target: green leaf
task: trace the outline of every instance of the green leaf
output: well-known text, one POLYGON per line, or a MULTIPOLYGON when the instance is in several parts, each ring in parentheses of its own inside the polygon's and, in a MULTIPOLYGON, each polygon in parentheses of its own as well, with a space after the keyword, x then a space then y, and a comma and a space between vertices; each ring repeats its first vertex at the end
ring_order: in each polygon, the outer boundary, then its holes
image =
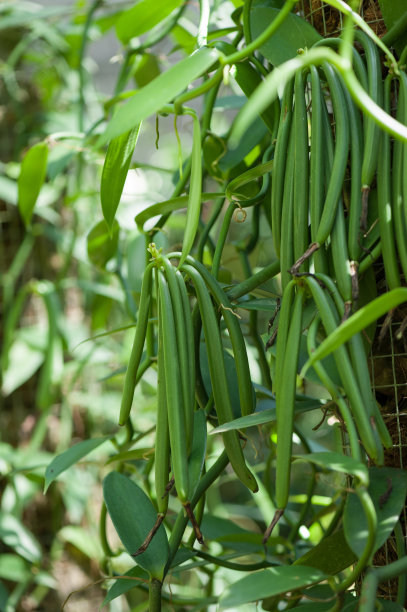
POLYGON ((351 565, 356 562, 357 558, 348 545, 342 528, 336 532, 324 538, 320 543, 295 561, 293 565, 305 565, 323 571, 329 575, 335 575, 342 571, 351 565))
MULTIPOLYGON (((154 217, 160 215, 165 215, 187 207, 189 196, 180 196, 161 202, 152 205, 145 209, 136 216, 135 219, 137 226, 142 230, 145 223, 154 217)), ((215 199, 224 195, 222 192, 208 193, 204 192, 199 196, 202 202, 215 199)))
MULTIPOLYGON (((369 469, 370 483, 368 490, 375 507, 378 521, 378 526, 374 551, 378 550, 386 541, 393 530, 404 507, 407 491, 407 474, 405 470, 387 467, 373 467, 369 469)), ((351 493, 347 498, 344 515, 344 521, 345 535, 349 545, 356 555, 360 556, 365 548, 367 536, 367 521, 361 504, 356 494, 351 493)))
MULTIPOLYGON (((390 30, 399 20, 405 16, 406 10, 406 2, 396 2, 393 0, 379 0, 379 4, 387 30, 390 30)), ((400 34, 392 44, 399 55, 407 44, 407 33, 404 28, 400 33, 400 34)))
POLYGON ((77 463, 81 459, 106 441, 111 439, 111 435, 106 437, 90 439, 77 443, 62 453, 56 456, 47 467, 45 473, 44 494, 52 482, 62 473, 67 469, 77 463))
POLYGON ((19 556, 12 554, 0 554, 0 578, 11 581, 19 583, 25 580, 30 576, 30 572, 29 567, 26 561, 19 556))
POLYGON ((168 16, 176 8, 180 6, 183 0, 155 0, 153 11, 150 0, 141 0, 132 8, 122 13, 116 24, 116 32, 118 37, 123 44, 127 44, 132 38, 142 35, 151 29, 168 16))
POLYGON ((129 101, 119 108, 107 126, 105 133, 101 136, 97 144, 99 146, 128 131, 148 117, 156 113, 166 104, 172 100, 179 94, 192 82, 208 70, 217 59, 219 54, 216 50, 203 47, 190 56, 182 60, 165 72, 161 74, 133 96, 129 101))
POLYGON ((22 219, 27 227, 31 220, 35 205, 46 176, 48 152, 48 145, 44 143, 38 143, 29 150, 22 161, 20 174, 18 180, 18 206, 22 219))
MULTIPOLYGON (((276 421, 276 415, 275 400, 273 399, 262 402, 262 405, 271 405, 270 408, 259 410, 247 416, 241 417, 217 427, 210 432, 210 435, 221 433, 227 431, 238 429, 243 429, 249 427, 256 426, 276 421)), ((321 404, 319 400, 315 399, 316 400, 300 401, 296 402, 294 410, 295 414, 305 412, 319 408, 321 408, 321 404)))
POLYGON ((116 454, 111 457, 106 461, 106 465, 113 463, 117 461, 126 462, 133 462, 137 460, 147 460, 150 456, 154 454, 154 448, 146 447, 148 448, 141 448, 135 449, 128 451, 124 451, 116 454))
POLYGON ((369 482, 369 474, 366 466, 362 463, 348 456, 339 453, 327 451, 327 452, 310 453, 306 455, 295 455, 293 456, 296 461, 300 461, 309 462, 322 468, 325 469, 352 475, 358 478, 361 484, 368 486, 369 482))
POLYGON ((124 574, 125 578, 118 578, 109 589, 103 602, 102 606, 106 605, 121 595, 126 593, 139 585, 143 582, 146 583, 149 578, 147 573, 139 566, 135 566, 124 574))
MULTIPOLYGON (((135 553, 144 541, 148 533, 156 522, 157 514, 151 502, 145 493, 135 483, 125 476, 116 472, 112 472, 104 478, 103 486, 104 498, 110 516, 118 534, 127 551, 131 554, 135 553)), ((161 525, 145 552, 136 557, 137 564, 146 570, 154 578, 162 580, 169 552, 168 542, 164 527, 161 525)))
POLYGON ((93 265, 104 269, 108 261, 116 255, 119 237, 119 225, 115 219, 109 231, 109 229, 105 221, 103 220, 99 222, 92 228, 87 237, 87 251, 89 259, 93 265))
POLYGON ((38 563, 42 557, 42 551, 39 543, 32 533, 14 516, 12 514, 1 512, 0 515, 0 540, 5 544, 12 549, 22 557, 33 563, 38 563))
POLYGON ((327 356, 347 341, 354 335, 361 331, 382 316, 399 305, 407 300, 407 288, 396 288, 382 295, 363 307, 338 326, 318 347, 302 368, 300 375, 303 377, 310 366, 315 362, 327 356))
MULTIPOLYGON (((290 59, 296 56, 299 49, 304 48, 309 48, 322 38, 315 29, 307 22, 295 14, 290 13, 277 31, 260 49, 263 56, 270 61, 272 65, 277 66, 290 59)), ((273 7, 257 6, 252 9, 250 13, 250 26, 253 39, 257 38, 276 17, 279 13, 279 9, 273 7)))
POLYGON ((324 580, 326 576, 323 572, 310 567, 292 565, 272 568, 259 571, 245 577, 229 586, 219 599, 220 609, 225 609, 239 607, 245 604, 305 587, 311 584, 324 580))
POLYGON ((110 142, 107 150, 101 178, 101 189, 100 193, 102 209, 104 217, 110 229, 111 229, 120 200, 138 135, 140 126, 136 126, 135 128, 115 138, 110 142))
POLYGON ((58 540, 69 543, 75 547, 91 560, 102 562, 104 558, 104 554, 102 549, 100 543, 97 533, 90 533, 89 530, 79 526, 71 525, 67 525, 58 532, 58 540))

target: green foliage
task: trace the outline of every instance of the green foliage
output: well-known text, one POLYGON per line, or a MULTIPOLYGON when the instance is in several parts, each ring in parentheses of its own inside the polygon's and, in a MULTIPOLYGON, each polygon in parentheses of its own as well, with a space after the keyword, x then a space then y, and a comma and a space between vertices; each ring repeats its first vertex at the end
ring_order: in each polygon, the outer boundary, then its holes
MULTIPOLYGON (((373 340, 378 319, 387 316, 381 338, 392 331, 392 318, 407 300, 406 197, 407 88, 404 13, 385 0, 380 3, 389 32, 380 40, 351 6, 339 0, 326 3, 344 14, 341 37, 326 40, 294 10, 295 0, 203 0, 198 4, 169 0, 109 4, 95 0, 57 9, 7 2, 0 6, 4 86, 0 98, 16 137, 1 136, 0 186, 10 224, 2 278, 3 327, 1 392, 7 408, 1 413, 0 467, 3 479, 0 507, 0 610, 55 609, 64 603, 57 567, 80 566, 90 581, 100 579, 97 605, 112 610, 204 610, 247 608, 308 610, 403 609, 406 587, 406 560, 401 523, 407 487, 404 470, 388 466, 391 439, 381 395, 373 393, 364 329, 373 340), (89 57, 91 40, 105 44, 109 33, 120 47, 111 94, 99 92, 89 57), (378 585, 396 577, 399 585, 394 603, 377 600, 378 585), (397 551, 389 566, 372 569, 373 556, 383 545, 397 551), (372 265, 376 261, 383 268, 388 287, 385 291, 372 265), (385 45, 394 42, 396 58, 385 45)), ((402 338, 404 323, 391 339, 392 346, 402 338)))

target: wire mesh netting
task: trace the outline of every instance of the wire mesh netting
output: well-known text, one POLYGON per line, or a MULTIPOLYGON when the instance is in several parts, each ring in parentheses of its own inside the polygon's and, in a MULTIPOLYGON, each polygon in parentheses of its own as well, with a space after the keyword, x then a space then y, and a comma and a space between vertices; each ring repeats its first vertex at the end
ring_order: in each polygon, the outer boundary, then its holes
MULTIPOLYGON (((343 15, 338 11, 321 0, 302 0, 299 3, 299 11, 318 31, 323 37, 332 36, 338 36, 343 26, 343 15)), ((363 0, 359 11, 364 20, 373 30, 378 36, 382 36, 386 31, 382 16, 378 0, 363 0)))

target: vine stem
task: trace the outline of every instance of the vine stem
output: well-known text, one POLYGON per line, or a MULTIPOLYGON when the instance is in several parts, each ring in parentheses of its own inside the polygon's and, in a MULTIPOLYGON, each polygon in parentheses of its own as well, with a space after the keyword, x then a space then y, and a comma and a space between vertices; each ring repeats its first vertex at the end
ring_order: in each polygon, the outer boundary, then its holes
POLYGON ((161 599, 162 583, 158 580, 152 577, 149 583, 149 612, 161 612, 161 599))

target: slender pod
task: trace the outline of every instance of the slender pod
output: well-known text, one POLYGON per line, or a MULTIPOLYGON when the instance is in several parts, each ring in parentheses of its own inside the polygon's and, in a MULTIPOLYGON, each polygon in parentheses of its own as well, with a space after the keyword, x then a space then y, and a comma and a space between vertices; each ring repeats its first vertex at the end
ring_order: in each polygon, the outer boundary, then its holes
MULTIPOLYGON (((309 241, 308 223, 309 213, 309 147, 307 106, 305 98, 305 87, 308 71, 298 71, 295 76, 294 93, 295 98, 293 128, 295 136, 294 151, 294 178, 293 195, 295 204, 293 209, 294 247, 294 261, 298 260, 308 247, 309 241)), ((308 270, 307 261, 303 264, 306 272, 308 270)))
MULTIPOLYGON (((350 402, 351 408, 361 439, 366 451, 373 460, 377 460, 379 454, 372 426, 364 404, 347 350, 345 346, 341 346, 333 353, 344 390, 350 402)), ((316 278, 309 276, 304 278, 304 281, 307 285, 311 293, 320 315, 324 327, 327 334, 329 334, 336 329, 339 323, 339 319, 335 305, 329 295, 321 286, 316 278)))
MULTIPOLYGON (((194 359, 191 359, 190 348, 189 344, 193 338, 192 319, 190 322, 189 329, 187 332, 186 318, 188 314, 184 309, 184 304, 180 289, 180 284, 177 278, 175 269, 167 258, 161 255, 161 262, 164 269, 170 293, 174 319, 176 336, 176 345, 180 375, 182 392, 182 402, 185 415, 185 430, 188 450, 192 442, 193 428, 193 417, 195 401, 193 387, 195 376, 195 367, 194 359)), ((190 310, 189 317, 191 317, 190 310)))
MULTIPOLYGON (((382 254, 386 278, 390 290, 401 286, 399 269, 397 259, 396 246, 394 233, 394 212, 392 208, 391 159, 391 152, 390 137, 386 132, 382 131, 381 136, 380 148, 381 152, 379 158, 377 176, 378 202, 378 215, 382 250, 382 254)), ((391 109, 391 87, 393 79, 393 75, 388 75, 385 80, 384 89, 384 110, 389 113, 391 109)))
POLYGON ((277 391, 277 387, 283 383, 283 366, 291 314, 292 303, 294 296, 295 281, 291 280, 287 285, 284 290, 281 301, 281 305, 279 313, 278 324, 278 328, 276 348, 276 355, 275 370, 273 382, 273 389, 275 394, 277 391))
POLYGON ((158 360, 157 399, 157 414, 156 425, 155 448, 154 481, 158 512, 165 515, 168 507, 168 488, 170 465, 170 444, 168 424, 168 414, 164 356, 163 337, 162 311, 160 300, 158 300, 158 360))
MULTIPOLYGON (((310 203, 310 224, 311 238, 312 242, 316 242, 316 236, 319 223, 322 213, 324 198, 324 169, 325 163, 324 140, 324 131, 322 110, 324 102, 319 74, 315 66, 310 66, 311 84, 311 128, 310 151, 310 173, 309 177, 310 203)), ((320 272, 327 272, 327 266, 326 259, 322 250, 317 250, 313 256, 313 260, 315 271, 320 272)))
MULTIPOLYGON (((217 318, 213 306, 210 296, 204 281, 198 271, 192 265, 184 264, 182 270, 188 274, 193 281, 197 296, 206 343, 211 381, 216 410, 220 424, 233 420, 233 413, 228 388, 223 354, 223 350, 217 318)), ((256 480, 246 465, 238 434, 235 430, 223 433, 225 448, 231 464, 236 474, 243 484, 253 491, 257 490, 256 480)))
POLYGON ((187 291, 184 279, 180 271, 176 270, 176 276, 182 303, 186 338, 189 374, 189 403, 193 408, 195 405, 195 390, 194 385, 196 378, 195 356, 194 333, 192 314, 187 291))
POLYGON ((282 203, 284 188, 284 179, 286 171, 289 137, 293 115, 293 101, 294 79, 291 79, 286 85, 283 96, 281 108, 279 126, 277 134, 271 191, 271 208, 272 230, 275 251, 280 258, 281 232, 282 203))
POLYGON ((290 270, 295 262, 294 255, 294 207, 295 209, 294 194, 295 159, 294 157, 296 136, 293 127, 290 132, 285 178, 284 179, 284 189, 282 202, 280 254, 281 276, 281 283, 283 291, 290 279, 290 270))
POLYGON ((189 496, 188 457, 187 448, 185 414, 183 406, 181 377, 178 356, 176 330, 170 292, 167 281, 162 271, 158 271, 158 285, 161 314, 166 389, 167 397, 168 421, 171 452, 171 461, 177 494, 182 503, 188 502, 189 496))
POLYGON ((346 108, 346 100, 343 93, 343 89, 340 78, 334 68, 325 61, 322 65, 330 91, 335 121, 335 147, 332 165, 332 169, 324 203, 323 209, 316 236, 316 243, 323 244, 330 234, 334 222, 340 195, 342 191, 343 182, 347 163, 349 144, 349 132, 346 108))
POLYGON ((128 366, 125 377, 119 420, 119 425, 124 425, 128 420, 130 413, 136 384, 137 374, 143 351, 147 328, 151 300, 152 276, 153 262, 146 267, 143 278, 135 336, 128 366))
MULTIPOLYGON (((392 172, 392 210, 394 214, 394 224, 398 255, 404 276, 407 278, 407 252, 406 229, 403 198, 403 180, 404 152, 405 146, 401 141, 395 140, 393 149, 392 172)), ((397 109, 397 120, 403 123, 407 120, 407 75, 402 72, 399 78, 400 88, 397 109)))
POLYGON ((297 368, 302 327, 303 289, 299 287, 294 299, 292 310, 290 309, 290 322, 285 349, 285 355, 282 370, 282 379, 276 384, 276 406, 277 440, 276 475, 275 495, 276 505, 279 510, 283 510, 287 504, 289 495, 291 466, 292 444, 295 396, 296 392, 297 368))

